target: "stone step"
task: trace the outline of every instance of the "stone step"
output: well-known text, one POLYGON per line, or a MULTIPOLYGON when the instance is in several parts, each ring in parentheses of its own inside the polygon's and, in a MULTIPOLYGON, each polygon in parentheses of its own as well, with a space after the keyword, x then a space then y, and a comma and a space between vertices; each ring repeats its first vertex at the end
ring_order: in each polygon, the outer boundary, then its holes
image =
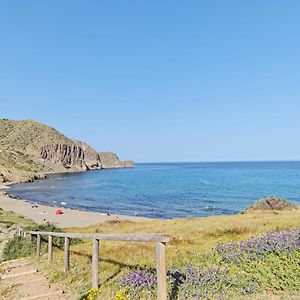
POLYGON ((5 295, 5 300, 46 300, 50 300, 77 299, 68 293, 66 294, 62 291, 62 287, 56 284, 50 284, 48 278, 41 272, 31 263, 30 264, 30 259, 16 259, 18 260, 7 261, 0 265, 4 269, 4 273, 0 274, 0 299, 2 300, 1 295, 5 295))
POLYGON ((11 271, 9 270, 17 269, 21 267, 23 267, 31 264, 30 263, 29 261, 21 261, 17 264, 16 262, 16 264, 6 265, 2 266, 2 269, 7 272, 11 271))
POLYGON ((0 263, 1 266, 7 268, 11 266, 19 266, 17 265, 21 264, 26 261, 27 263, 28 259, 29 258, 19 258, 17 259, 4 261, 0 263))
POLYGON ((18 277, 25 276, 37 273, 39 271, 36 269, 30 269, 32 270, 25 271, 23 272, 10 274, 2 275, 0 277, 1 280, 12 279, 18 277))
POLYGON ((31 262, 25 263, 27 262, 23 262, 23 264, 18 266, 17 265, 15 266, 12 265, 8 268, 4 268, 4 273, 3 271, 2 275, 9 275, 23 272, 28 271, 34 268, 30 263, 31 262))
POLYGON ((53 292, 41 294, 33 296, 29 296, 29 297, 22 298, 22 300, 27 300, 44 299, 60 299, 63 295, 64 294, 60 291, 61 292, 53 292))

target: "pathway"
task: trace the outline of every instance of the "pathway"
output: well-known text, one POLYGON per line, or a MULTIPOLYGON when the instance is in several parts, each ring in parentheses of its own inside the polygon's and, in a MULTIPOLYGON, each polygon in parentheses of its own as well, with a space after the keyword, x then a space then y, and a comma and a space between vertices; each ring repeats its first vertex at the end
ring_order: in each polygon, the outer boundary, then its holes
POLYGON ((64 299, 72 300, 76 298, 62 290, 57 284, 50 284, 48 278, 31 263, 29 259, 23 258, 25 259, 20 259, 2 262, 0 265, 0 300, 29 300, 40 299, 42 300, 47 299, 51 300, 64 299))

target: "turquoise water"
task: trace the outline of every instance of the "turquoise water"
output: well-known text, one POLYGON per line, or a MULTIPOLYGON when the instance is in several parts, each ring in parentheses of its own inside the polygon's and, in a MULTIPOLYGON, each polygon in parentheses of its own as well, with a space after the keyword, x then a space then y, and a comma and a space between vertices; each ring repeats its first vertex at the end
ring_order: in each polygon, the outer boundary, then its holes
POLYGON ((239 162, 231 163, 172 163, 138 164, 132 169, 116 169, 84 172, 75 174, 55 175, 48 179, 24 184, 18 184, 11 187, 9 193, 14 196, 45 204, 61 206, 61 202, 66 202, 65 206, 79 209, 109 213, 143 216, 153 218, 165 218, 188 217, 228 214, 233 214, 241 211, 258 199, 271 195, 286 198, 300 204, 300 162, 239 162))

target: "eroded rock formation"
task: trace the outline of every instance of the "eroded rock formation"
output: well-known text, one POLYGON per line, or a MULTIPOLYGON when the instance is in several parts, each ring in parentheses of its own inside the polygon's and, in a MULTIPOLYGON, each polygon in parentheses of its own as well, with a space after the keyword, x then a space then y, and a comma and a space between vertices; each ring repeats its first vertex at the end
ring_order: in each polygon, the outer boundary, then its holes
POLYGON ((53 128, 32 120, 16 121, 4 119, 0 119, 0 182, 11 181, 23 181, 32 180, 35 178, 39 178, 40 174, 51 172, 61 172, 84 171, 93 169, 116 168, 124 168, 133 167, 133 161, 120 161, 116 154, 109 152, 98 152, 89 145, 83 142, 73 140, 65 136, 53 128))
POLYGON ((52 163, 57 164, 61 164, 67 169, 73 168, 71 167, 82 169, 86 169, 85 160, 85 154, 82 148, 75 144, 71 145, 65 144, 51 144, 42 146, 40 152, 41 158, 52 163))
POLYGON ((101 166, 103 169, 108 168, 129 168, 133 167, 133 161, 120 161, 116 154, 115 153, 107 152, 101 152, 99 153, 101 164, 101 166))

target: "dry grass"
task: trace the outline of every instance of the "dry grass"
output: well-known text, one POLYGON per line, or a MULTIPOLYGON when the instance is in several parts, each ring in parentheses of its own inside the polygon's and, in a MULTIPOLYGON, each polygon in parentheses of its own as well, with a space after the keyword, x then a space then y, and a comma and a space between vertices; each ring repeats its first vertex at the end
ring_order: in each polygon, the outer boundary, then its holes
MULTIPOLYGON (((70 228, 68 232, 75 232, 90 233, 94 232, 105 233, 167 233, 173 238, 167 247, 168 267, 179 266, 185 266, 190 263, 195 265, 200 264, 204 261, 204 257, 217 243, 232 240, 240 240, 249 238, 253 235, 273 230, 279 230, 292 228, 300 226, 300 210, 290 210, 286 211, 257 211, 238 215, 188 219, 160 220, 150 220, 138 222, 127 221, 117 222, 109 222, 86 228, 70 228)), ((114 284, 120 273, 127 269, 139 266, 155 267, 155 245, 151 243, 135 243, 102 241, 100 245, 100 281, 103 292, 103 299, 112 299, 113 295, 117 288, 114 284)), ((55 248, 53 264, 49 265, 46 260, 46 255, 36 263, 44 266, 46 271, 52 280, 60 282, 79 294, 87 290, 91 283, 91 253, 92 245, 90 240, 83 243, 71 246, 71 270, 67 275, 63 273, 63 251, 55 248)), ((33 223, 13 213, 0 211, 0 219, 5 222, 10 222, 22 225, 28 225, 33 223)), ((276 297, 272 295, 261 299, 284 299, 286 295, 276 297)), ((297 299, 297 296, 291 297, 285 299, 297 299)))
POLYGON ((22 216, 15 213, 11 211, 5 211, 0 208, 0 228, 3 227, 7 228, 14 224, 18 224, 20 226, 25 226, 32 225, 35 223, 31 220, 27 219, 22 216))
POLYGON ((4 147, 8 146, 16 150, 21 150, 19 151, 28 150, 27 147, 35 147, 39 148, 41 145, 50 144, 54 141, 57 143, 67 144, 73 141, 63 135, 57 131, 55 129, 33 120, 27 120, 17 121, 4 119, 0 119, 0 139, 1 137, 0 145, 4 147))
MULTIPOLYGON (((105 233, 165 233, 170 235, 174 239, 168 245, 167 250, 168 266, 171 267, 175 266, 180 267, 191 263, 196 265, 201 263, 205 254, 208 254, 217 243, 232 240, 238 240, 250 238, 253 235, 273 230, 279 230, 297 227, 300 225, 300 210, 292 211, 280 211, 276 212, 258 211, 251 213, 227 216, 187 219, 161 220, 153 220, 138 222, 109 222, 82 229, 72 228, 67 231, 72 232, 77 232, 88 233, 94 232, 105 233)), ((155 267, 155 245, 151 244, 141 243, 115 242, 104 241, 100 243, 100 255, 101 259, 100 268, 100 280, 102 287, 109 300, 114 290, 113 283, 121 272, 129 268, 133 268, 140 266, 155 267)), ((71 273, 66 276, 62 273, 63 265, 63 253, 60 249, 55 251, 55 264, 49 265, 45 262, 49 274, 58 280, 62 281, 78 292, 82 292, 90 287, 91 277, 91 250, 92 246, 90 241, 85 242, 71 247, 72 252, 71 257, 71 273)))

